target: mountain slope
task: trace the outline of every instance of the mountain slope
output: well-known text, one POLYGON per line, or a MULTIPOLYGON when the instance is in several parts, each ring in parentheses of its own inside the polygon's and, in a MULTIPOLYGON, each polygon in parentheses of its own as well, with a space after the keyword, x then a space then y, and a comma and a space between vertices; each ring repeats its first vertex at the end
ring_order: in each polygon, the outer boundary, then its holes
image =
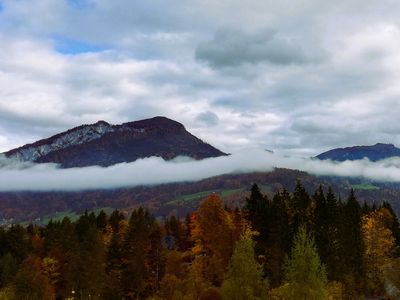
POLYGON ((378 205, 384 201, 388 201, 399 215, 400 211, 400 183, 383 183, 366 181, 362 179, 339 177, 314 176, 301 171, 285 169, 276 169, 271 172, 259 172, 240 174, 230 174, 213 177, 194 182, 185 182, 117 189, 68 192, 0 192, 0 225, 6 225, 11 222, 30 221, 47 216, 53 216, 68 212, 82 213, 86 210, 97 210, 104 207, 115 208, 126 211, 142 206, 148 208, 156 217, 163 217, 175 214, 180 217, 185 217, 189 213, 197 208, 200 202, 210 194, 219 193, 226 203, 231 207, 243 205, 252 184, 257 183, 268 196, 272 197, 273 193, 283 188, 292 193, 299 179, 309 193, 313 192, 322 184, 325 189, 331 185, 334 192, 344 198, 349 194, 351 188, 355 188, 357 197, 361 204, 365 201, 370 204, 374 203, 378 205), (375 188, 364 188, 369 185, 375 188))
POLYGON ((60 164, 64 168, 89 166, 93 165, 108 166, 123 162, 131 162, 141 158, 153 156, 158 156, 168 160, 180 156, 187 156, 197 159, 227 155, 197 138, 188 132, 182 124, 164 117, 156 117, 149 119, 126 123, 119 125, 112 125, 104 121, 89 125, 83 125, 43 140, 14 149, 4 153, 8 158, 14 158, 24 161, 31 161, 39 163, 51 162, 60 164))
POLYGON ((378 143, 371 146, 358 146, 342 148, 333 149, 329 151, 320 154, 315 157, 322 160, 344 161, 349 160, 357 160, 367 158, 372 161, 377 161, 388 158, 393 157, 400 157, 400 149, 391 144, 378 143))

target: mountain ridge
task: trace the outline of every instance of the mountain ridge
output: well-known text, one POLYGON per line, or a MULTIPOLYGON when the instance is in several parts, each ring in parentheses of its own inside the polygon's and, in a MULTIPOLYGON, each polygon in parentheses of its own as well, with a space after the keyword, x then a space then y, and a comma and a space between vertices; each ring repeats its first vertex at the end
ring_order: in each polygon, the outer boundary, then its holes
POLYGON ((102 120, 92 124, 87 124, 78 126, 44 139, 8 151, 4 153, 6 157, 26 161, 41 163, 51 162, 56 163, 65 168, 99 165, 104 167, 123 162, 131 162, 137 159, 153 156, 158 156, 168 160, 180 155, 187 156, 197 159, 227 155, 227 154, 202 141, 187 131, 181 123, 161 116, 114 125, 102 120))
POLYGON ((365 146, 354 146, 341 148, 337 148, 326 151, 314 157, 321 160, 345 161, 348 160, 358 160, 366 158, 374 162, 388 158, 395 157, 400 157, 400 148, 394 147, 396 146, 392 144, 380 143, 376 143, 375 145, 365 146))

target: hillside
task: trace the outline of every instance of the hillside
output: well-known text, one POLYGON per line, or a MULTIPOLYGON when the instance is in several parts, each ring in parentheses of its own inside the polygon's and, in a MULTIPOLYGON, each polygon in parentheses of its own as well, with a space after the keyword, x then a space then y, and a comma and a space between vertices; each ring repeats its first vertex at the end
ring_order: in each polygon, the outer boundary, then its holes
POLYGON ((400 214, 400 206, 398 200, 400 196, 400 185, 392 183, 387 184, 362 181, 358 179, 331 177, 317 177, 301 171, 282 169, 276 169, 275 171, 266 173, 255 173, 224 175, 210 178, 195 182, 178 183, 110 190, 99 190, 76 192, 0 192, 0 218, 4 224, 13 221, 31 221, 36 220, 39 224, 43 220, 70 214, 82 213, 86 210, 97 210, 103 208, 129 211, 140 206, 146 207, 157 217, 164 217, 174 213, 183 216, 197 208, 200 202, 213 192, 219 194, 228 205, 233 207, 242 205, 250 187, 253 183, 257 183, 267 195, 271 196, 274 192, 283 188, 293 192, 296 181, 300 180, 311 194, 321 183, 325 187, 332 186, 334 190, 338 192, 340 197, 347 197, 350 189, 354 188, 360 201, 369 203, 386 201, 391 203, 395 210, 400 214))

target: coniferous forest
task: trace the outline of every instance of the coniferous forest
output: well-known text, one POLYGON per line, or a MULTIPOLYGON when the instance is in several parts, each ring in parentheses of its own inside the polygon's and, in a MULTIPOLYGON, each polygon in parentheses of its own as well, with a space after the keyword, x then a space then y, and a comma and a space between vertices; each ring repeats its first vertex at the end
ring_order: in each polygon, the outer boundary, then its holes
POLYGON ((185 219, 178 219, 174 215, 159 221, 143 208, 136 209, 128 216, 116 210, 111 215, 86 213, 74 222, 65 217, 62 221, 51 221, 45 226, 30 226, 14 225, 0 231, 0 299, 182 299, 230 299, 234 300, 259 299, 363 299, 368 296, 387 297, 384 299, 400 299, 400 231, 398 218, 388 203, 377 205, 360 204, 352 190, 345 200, 338 197, 332 189, 320 187, 311 196, 298 181, 293 194, 281 189, 270 199, 261 193, 257 185, 253 185, 243 208, 226 207, 217 194, 212 195, 202 202, 199 208, 185 219))

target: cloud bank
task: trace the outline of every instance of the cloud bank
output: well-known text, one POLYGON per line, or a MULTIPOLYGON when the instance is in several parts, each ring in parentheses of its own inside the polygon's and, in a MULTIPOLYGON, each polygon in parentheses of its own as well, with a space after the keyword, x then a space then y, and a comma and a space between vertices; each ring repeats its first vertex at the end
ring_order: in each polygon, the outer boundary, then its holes
POLYGON ((161 158, 153 157, 138 160, 131 163, 123 163, 104 168, 100 167, 88 167, 82 168, 60 169, 54 164, 19 164, 4 157, 0 158, 0 191, 45 191, 56 190, 69 191, 93 189, 105 189, 129 187, 188 181, 195 181, 214 176, 225 174, 253 172, 266 172, 271 171, 276 167, 294 169, 305 171, 315 175, 324 175, 358 177, 362 177, 379 181, 385 181, 400 182, 400 158, 389 159, 378 162, 372 162, 366 160, 340 162, 322 161, 314 159, 282 156, 261 150, 252 149, 236 153, 226 157, 211 158, 197 161, 186 158, 180 158, 170 161, 165 161, 161 158))

